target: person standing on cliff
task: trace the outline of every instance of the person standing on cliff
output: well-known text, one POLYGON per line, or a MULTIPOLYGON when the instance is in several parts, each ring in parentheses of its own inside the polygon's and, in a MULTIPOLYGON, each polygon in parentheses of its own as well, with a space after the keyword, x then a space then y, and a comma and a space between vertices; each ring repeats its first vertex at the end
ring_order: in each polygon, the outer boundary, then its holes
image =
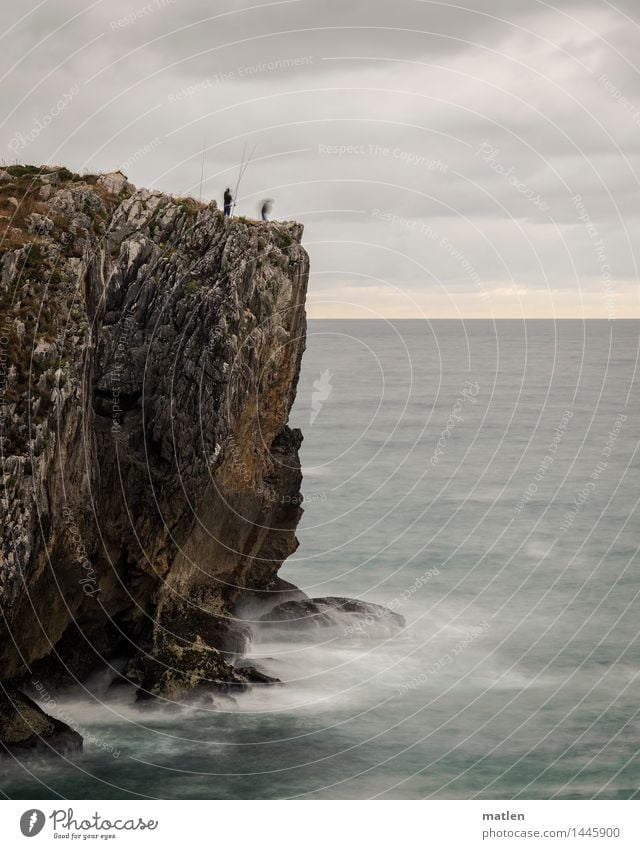
POLYGON ((224 215, 230 218, 233 204, 233 198, 229 187, 226 187, 224 194, 224 215))
POLYGON ((262 221, 269 221, 270 219, 272 209, 273 201, 272 199, 265 199, 262 204, 261 209, 261 213, 262 221))

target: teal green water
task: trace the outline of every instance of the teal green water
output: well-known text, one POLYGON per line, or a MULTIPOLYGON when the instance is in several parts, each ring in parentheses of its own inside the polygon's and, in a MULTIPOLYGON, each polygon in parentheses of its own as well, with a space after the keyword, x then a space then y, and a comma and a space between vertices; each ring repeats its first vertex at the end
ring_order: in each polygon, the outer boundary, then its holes
POLYGON ((630 798, 639 787, 638 505, 639 481, 638 322, 403 322, 312 321, 293 423, 304 430, 305 513, 299 535, 301 546, 281 573, 313 595, 349 595, 391 605, 407 618, 408 629, 390 640, 329 632, 321 645, 293 640, 256 644, 251 653, 286 685, 255 690, 215 706, 202 704, 170 712, 135 707, 129 695, 107 695, 103 680, 93 681, 91 694, 71 694, 57 703, 84 733, 95 735, 83 754, 66 760, 3 764, 1 788, 7 797, 131 798, 473 798, 630 798))

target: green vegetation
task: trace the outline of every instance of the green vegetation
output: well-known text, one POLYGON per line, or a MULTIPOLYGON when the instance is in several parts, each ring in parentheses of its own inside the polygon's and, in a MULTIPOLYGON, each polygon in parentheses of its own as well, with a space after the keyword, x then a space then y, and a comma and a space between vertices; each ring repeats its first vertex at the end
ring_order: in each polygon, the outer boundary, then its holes
POLYGON ((175 199, 176 204, 189 215, 196 215, 205 205, 197 201, 191 197, 183 197, 175 199))
POLYGON ((192 279, 185 284, 184 289, 185 293, 190 296, 195 295, 200 289, 202 285, 200 280, 192 279))
POLYGON ((43 174, 49 173, 49 171, 41 166, 27 165, 12 165, 14 166, 9 166, 4 169, 13 177, 35 176, 39 176, 43 174))
POLYGON ((55 353, 50 353, 45 356, 33 359, 33 371, 36 376, 41 374, 50 369, 57 368, 59 364, 60 360, 59 356, 55 353))
POLYGON ((41 456, 47 447, 48 445, 48 438, 45 437, 41 442, 37 443, 33 452, 33 456, 37 457, 41 456))
POLYGON ((23 274, 27 274, 30 272, 38 272, 45 261, 46 257, 41 245, 36 243, 32 243, 26 247, 22 269, 23 274))
POLYGON ((293 244, 294 240, 289 230, 281 230, 278 235, 278 239, 279 247, 283 250, 287 249, 293 244))
POLYGON ((3 169, 12 176, 17 178, 28 177, 38 177, 48 175, 55 175, 63 182, 69 182, 87 179, 80 175, 75 174, 65 167, 56 167, 29 165, 11 165, 3 169))

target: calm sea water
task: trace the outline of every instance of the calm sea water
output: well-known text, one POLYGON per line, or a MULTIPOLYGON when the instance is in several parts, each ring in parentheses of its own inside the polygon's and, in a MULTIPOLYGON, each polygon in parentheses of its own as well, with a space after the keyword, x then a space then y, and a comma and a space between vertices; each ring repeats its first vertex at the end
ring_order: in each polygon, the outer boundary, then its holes
POLYGON ((304 431, 305 513, 299 535, 302 546, 281 572, 311 595, 348 595, 391 605, 407 618, 407 630, 388 640, 329 632, 318 645, 294 639, 254 645, 252 654, 286 685, 255 690, 223 703, 168 711, 136 708, 128 694, 107 695, 104 679, 95 679, 89 693, 58 699, 58 705, 90 739, 83 754, 69 759, 3 765, 1 788, 9 797, 310 798, 551 798, 631 798, 640 784, 640 659, 638 601, 638 496, 640 492, 638 374, 639 322, 519 321, 424 322, 312 321, 293 423, 304 431))

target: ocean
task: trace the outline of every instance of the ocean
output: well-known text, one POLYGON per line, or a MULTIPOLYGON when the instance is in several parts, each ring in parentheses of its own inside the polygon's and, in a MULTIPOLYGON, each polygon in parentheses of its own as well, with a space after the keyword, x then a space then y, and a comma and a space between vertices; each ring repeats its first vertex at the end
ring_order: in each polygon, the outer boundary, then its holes
POLYGON ((302 428, 305 511, 299 531, 300 547, 280 572, 311 596, 344 595, 389 605, 406 618, 406 628, 393 636, 329 631, 313 640, 260 638, 250 655, 285 683, 173 711, 134 704, 130 693, 107 691, 108 676, 98 674, 85 691, 58 696, 54 711, 86 736, 84 753, 61 759, 2 763, 1 790, 8 798, 510 798, 631 798, 640 787, 640 662, 638 600, 638 497, 640 493, 638 369, 639 321, 387 321, 311 320, 292 425, 302 428))

